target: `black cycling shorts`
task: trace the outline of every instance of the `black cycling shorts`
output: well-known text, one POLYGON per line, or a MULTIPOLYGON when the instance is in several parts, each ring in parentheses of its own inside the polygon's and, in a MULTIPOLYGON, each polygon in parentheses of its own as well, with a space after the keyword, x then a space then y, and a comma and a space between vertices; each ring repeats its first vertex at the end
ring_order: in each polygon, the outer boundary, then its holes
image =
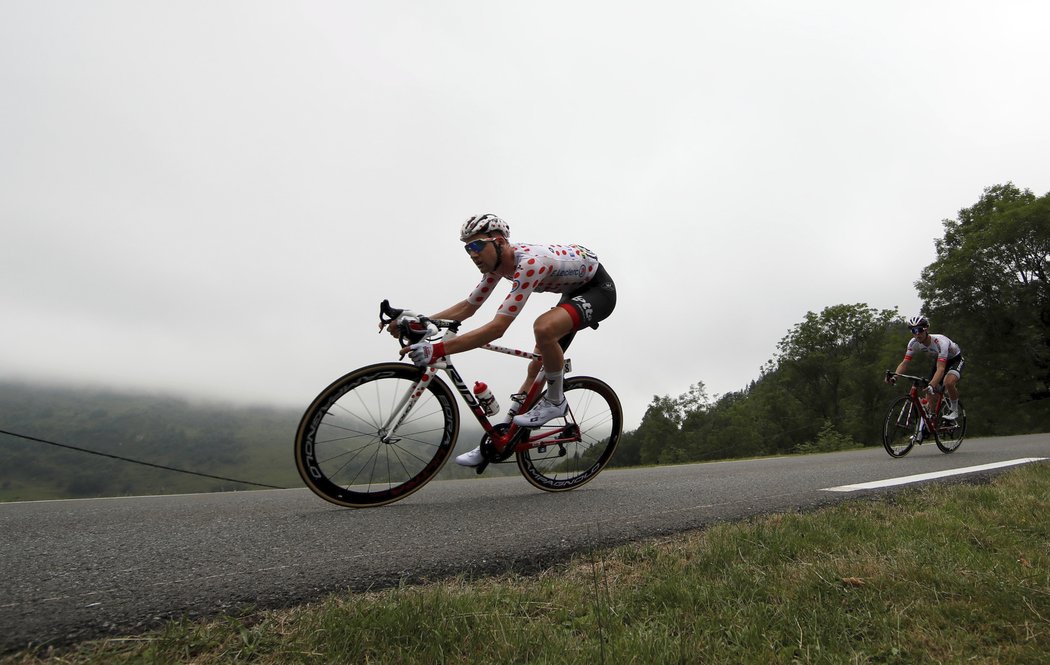
POLYGON ((568 348, 577 331, 586 327, 598 329, 598 324, 612 313, 616 304, 616 291, 614 282, 602 265, 599 264, 592 279, 586 284, 573 291, 563 295, 557 306, 567 310, 574 322, 574 330, 562 338, 558 342, 563 350, 568 348))
MULTIPOLYGON (((945 377, 950 373, 954 373, 960 380, 962 374, 964 362, 962 353, 946 360, 945 365, 945 377)), ((937 370, 936 361, 932 370, 928 378, 932 379, 937 370)))

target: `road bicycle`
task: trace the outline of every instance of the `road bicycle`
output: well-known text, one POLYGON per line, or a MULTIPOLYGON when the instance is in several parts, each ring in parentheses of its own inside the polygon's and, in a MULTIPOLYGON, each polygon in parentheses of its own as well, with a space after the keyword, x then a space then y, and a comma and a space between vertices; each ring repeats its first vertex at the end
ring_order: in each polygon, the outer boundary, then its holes
POLYGON ((912 385, 907 395, 901 396, 892 403, 884 423, 883 436, 884 447, 890 456, 897 458, 905 456, 917 444, 921 444, 931 436, 939 449, 945 454, 953 452, 961 445, 966 429, 966 417, 959 402, 959 415, 955 420, 943 418, 948 405, 943 396, 943 386, 931 394, 926 390, 929 384, 928 380, 920 377, 896 373, 886 370, 886 376, 910 379, 912 385))
MULTIPOLYGON (((491 422, 483 407, 456 370, 449 356, 422 368, 403 362, 386 362, 364 366, 337 379, 315 398, 300 420, 295 439, 295 459, 303 482, 319 497, 341 506, 359 508, 385 505, 413 494, 438 474, 454 450, 460 428, 460 414, 452 391, 437 373, 443 371, 484 431, 480 444, 484 461, 476 470, 480 475, 490 463, 504 462, 514 455, 519 472, 536 488, 552 492, 570 491, 592 480, 610 461, 622 432, 622 409, 615 391, 603 381, 589 376, 566 377, 563 390, 569 406, 565 415, 536 428, 519 427, 511 422, 491 422)), ((385 299, 380 307, 380 329, 395 328, 402 346, 424 340, 452 340, 459 330, 459 321, 431 319, 392 307, 385 299)), ((521 404, 523 414, 543 396, 545 382, 542 370, 521 404)), ((487 344, 480 349, 536 361, 538 354, 487 344)))

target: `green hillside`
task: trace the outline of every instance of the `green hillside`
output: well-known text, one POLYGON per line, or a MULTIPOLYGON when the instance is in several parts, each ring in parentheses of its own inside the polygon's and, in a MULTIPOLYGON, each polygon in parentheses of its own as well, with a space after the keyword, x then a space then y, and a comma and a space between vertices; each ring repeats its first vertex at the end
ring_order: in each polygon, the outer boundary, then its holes
MULTIPOLYGON (((0 382, 0 430, 156 465, 276 487, 302 487, 292 455, 295 431, 302 414, 301 410, 238 406, 196 401, 177 396, 0 382)), ((0 501, 250 490, 259 486, 177 472, 50 445, 0 433, 0 501)), ((458 447, 465 450, 476 445, 481 432, 464 427, 458 447)), ((473 471, 448 464, 441 477, 476 477, 473 471)), ((485 471, 488 476, 513 471, 506 467, 485 471)))

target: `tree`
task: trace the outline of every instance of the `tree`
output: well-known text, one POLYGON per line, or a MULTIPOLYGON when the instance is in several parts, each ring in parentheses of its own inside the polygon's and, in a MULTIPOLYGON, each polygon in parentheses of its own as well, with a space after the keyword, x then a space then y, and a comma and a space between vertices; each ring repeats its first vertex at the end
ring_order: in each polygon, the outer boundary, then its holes
POLYGON ((1037 198, 1028 190, 1021 191, 1011 183, 987 188, 974 206, 959 211, 957 220, 943 219, 944 237, 935 241, 937 259, 924 269, 916 288, 929 309, 973 308, 989 311, 1010 309, 1023 302, 1040 306, 1039 315, 1044 326, 1050 326, 1050 284, 1047 280, 1050 249, 1050 195, 1037 198))
MULTIPOLYGON (((653 464, 830 449, 857 441, 864 445, 878 445, 890 389, 881 383, 882 371, 898 365, 909 336, 897 310, 877 310, 862 303, 830 306, 818 313, 809 312, 779 343, 774 358, 764 365, 759 379, 740 392, 727 393, 711 403, 700 382, 680 397, 654 397, 639 429, 624 436, 621 459, 653 464)), ((923 270, 917 288, 934 328, 962 344, 966 360, 964 396, 970 435, 1050 431, 1050 392, 1050 195, 1039 197, 1008 184, 987 188, 978 203, 959 212, 957 220, 944 220, 944 237, 935 241, 937 260, 923 270)))
POLYGON ((680 446, 679 433, 682 418, 679 408, 678 400, 665 396, 655 396, 647 409, 637 432, 639 452, 639 462, 643 464, 655 464, 660 463, 664 448, 680 446))
POLYGON ((903 324, 894 310, 877 310, 864 304, 828 306, 819 315, 811 312, 779 342, 777 356, 763 367, 763 375, 746 389, 721 396, 712 403, 700 381, 679 397, 654 396, 638 429, 624 436, 617 458, 617 464, 660 464, 791 453, 808 441, 830 446, 831 432, 845 441, 859 441, 872 445, 879 443, 886 396, 881 371, 898 363, 903 344, 903 324))
POLYGON ((808 426, 810 430, 802 440, 813 440, 826 420, 844 434, 862 441, 871 441, 878 431, 869 414, 881 401, 880 371, 887 366, 887 338, 899 317, 896 310, 879 310, 860 304, 827 306, 819 315, 810 311, 778 344, 778 354, 766 368, 775 378, 783 398, 798 401, 807 422, 798 423, 798 427, 808 426))
POLYGON ((1050 399, 1050 195, 1038 197, 1009 183, 986 188, 976 205, 960 210, 956 220, 944 220, 944 237, 936 241, 936 260, 924 269, 916 287, 936 330, 943 331, 962 345, 967 362, 965 397, 972 398, 968 407, 971 425, 990 433, 1028 431, 1049 425, 1046 408, 1017 409, 1017 403, 1050 399))

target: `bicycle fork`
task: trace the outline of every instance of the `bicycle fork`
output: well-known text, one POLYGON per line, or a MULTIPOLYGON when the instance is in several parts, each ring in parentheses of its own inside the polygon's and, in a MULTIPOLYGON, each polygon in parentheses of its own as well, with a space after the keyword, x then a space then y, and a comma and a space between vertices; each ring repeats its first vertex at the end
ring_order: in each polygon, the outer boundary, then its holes
POLYGON ((906 408, 901 410, 897 418, 897 427, 907 430, 910 426, 915 428, 910 438, 913 443, 922 444, 926 430, 925 419, 922 409, 916 407, 915 403, 909 401, 906 408), (914 425, 912 425, 912 419, 914 416, 914 425))
POLYGON ((395 408, 391 411, 390 415, 378 431, 379 438, 385 444, 393 444, 398 442, 402 439, 396 436, 397 430, 405 421, 425 389, 426 384, 436 375, 437 371, 434 367, 428 367, 418 381, 406 392, 395 408))
POLYGON ((912 438, 915 443, 920 444, 930 435, 932 434, 935 441, 939 441, 938 431, 937 429, 938 425, 934 421, 935 415, 931 413, 924 407, 920 407, 917 411, 917 420, 915 433, 912 438))
POLYGON ((923 442, 926 430, 925 419, 920 412, 918 415, 915 433, 912 438, 914 442, 920 444, 923 442))

